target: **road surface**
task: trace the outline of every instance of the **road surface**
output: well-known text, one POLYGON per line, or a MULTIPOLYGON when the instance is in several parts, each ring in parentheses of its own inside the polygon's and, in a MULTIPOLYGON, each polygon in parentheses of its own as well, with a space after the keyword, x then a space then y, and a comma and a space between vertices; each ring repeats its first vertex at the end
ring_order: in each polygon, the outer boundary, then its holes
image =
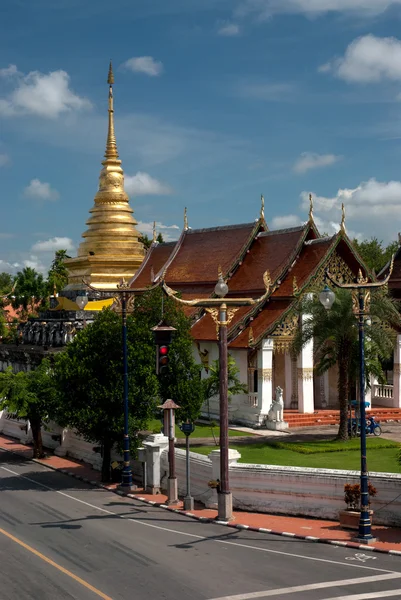
POLYGON ((0 449, 0 600, 143 600, 151 598, 166 600, 250 600, 267 598, 297 600, 362 600, 386 598, 401 599, 401 558, 281 537, 231 529, 211 523, 203 523, 91 486, 0 449))

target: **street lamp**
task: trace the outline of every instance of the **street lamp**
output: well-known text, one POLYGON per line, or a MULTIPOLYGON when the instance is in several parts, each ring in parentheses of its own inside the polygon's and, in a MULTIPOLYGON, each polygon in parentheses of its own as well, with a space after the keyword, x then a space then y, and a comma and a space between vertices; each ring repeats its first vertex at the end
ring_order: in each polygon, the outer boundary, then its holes
POLYGON ((88 296, 86 291, 81 291, 83 292, 79 292, 77 296, 75 301, 78 306, 80 310, 83 310, 87 304, 89 300, 88 296))
MULTIPOLYGON (((366 441, 365 378, 364 333, 364 328, 365 320, 370 309, 370 303, 371 289, 379 288, 385 286, 389 281, 393 268, 394 256, 393 256, 387 277, 383 280, 379 282, 368 283, 368 278, 364 278, 360 269, 355 283, 347 284, 337 282, 331 274, 326 270, 326 274, 331 283, 338 288, 349 289, 352 291, 353 313, 358 317, 359 339, 359 403, 360 425, 360 451, 361 455, 360 486, 361 493, 360 498, 360 515, 358 537, 354 540, 365 544, 372 543, 376 541, 371 532, 371 521, 369 509, 369 501, 366 441)), ((319 299, 322 305, 329 311, 335 299, 335 295, 326 285, 324 289, 319 295, 319 299)))
POLYGON ((92 286, 84 281, 85 285, 99 296, 109 298, 114 296, 118 307, 118 312, 121 312, 122 320, 122 338, 123 360, 123 396, 124 418, 123 449, 123 462, 122 479, 120 487, 122 491, 129 492, 134 488, 133 483, 130 454, 129 419, 128 384, 128 360, 127 337, 127 312, 132 312, 134 307, 135 295, 150 291, 156 287, 139 289, 131 289, 128 283, 123 278, 121 283, 117 285, 115 289, 101 290, 92 286))
POLYGON ((229 485, 229 472, 228 415, 228 380, 227 357, 228 353, 227 346, 227 327, 240 307, 259 304, 267 299, 268 295, 276 289, 272 284, 268 270, 263 277, 265 292, 260 298, 223 298, 228 294, 229 289, 225 281, 220 267, 218 273, 218 280, 214 290, 217 297, 205 299, 184 300, 178 297, 177 292, 171 289, 165 282, 165 271, 162 277, 162 285, 165 292, 177 302, 189 306, 203 308, 209 313, 216 324, 219 343, 219 386, 220 402, 219 406, 220 418, 220 484, 218 494, 218 519, 224 521, 232 520, 232 495, 229 485))

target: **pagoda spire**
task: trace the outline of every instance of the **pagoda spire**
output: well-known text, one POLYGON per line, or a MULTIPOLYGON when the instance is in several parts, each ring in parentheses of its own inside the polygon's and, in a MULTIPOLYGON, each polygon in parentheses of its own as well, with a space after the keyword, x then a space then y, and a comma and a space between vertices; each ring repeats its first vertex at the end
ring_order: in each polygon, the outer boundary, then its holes
POLYGON ((119 159, 116 141, 114 125, 114 115, 113 92, 114 76, 112 64, 110 60, 107 83, 109 84, 108 111, 108 130, 106 146, 105 157, 106 161, 110 159, 114 161, 119 159))
POLYGON ((153 224, 153 238, 152 240, 154 244, 157 240, 156 222, 157 221, 154 221, 153 224))
POLYGON ((187 231, 189 228, 188 224, 187 207, 185 207, 184 210, 184 231, 187 231))

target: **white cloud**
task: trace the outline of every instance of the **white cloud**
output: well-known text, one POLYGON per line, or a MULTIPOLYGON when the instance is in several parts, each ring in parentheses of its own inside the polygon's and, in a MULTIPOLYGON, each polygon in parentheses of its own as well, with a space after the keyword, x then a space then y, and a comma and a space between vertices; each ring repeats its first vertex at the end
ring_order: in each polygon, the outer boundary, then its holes
POLYGON ((25 267, 29 267, 45 275, 47 274, 47 270, 46 266, 42 263, 41 259, 39 258, 35 255, 30 255, 29 258, 23 260, 23 266, 25 267))
POLYGON ((21 264, 17 262, 12 263, 5 260, 0 259, 0 272, 5 272, 9 273, 14 274, 18 271, 17 270, 21 268, 21 264))
POLYGON ((0 115, 7 116, 14 116, 31 114, 46 118, 54 119, 62 113, 90 108, 91 104, 88 100, 75 94, 69 87, 70 77, 65 71, 59 70, 44 74, 37 71, 33 71, 25 75, 13 70, 16 65, 11 65, 6 69, 2 69, 3 73, 9 71, 8 75, 14 75, 14 88, 9 95, 0 99, 0 115))
POLYGON ((39 241, 34 244, 31 248, 32 252, 54 252, 61 249, 71 252, 73 252, 75 249, 73 241, 67 237, 54 237, 44 241, 39 241))
POLYGON ((401 0, 242 0, 234 14, 238 16, 250 16, 254 15, 260 20, 268 19, 277 14, 301 14, 309 17, 320 16, 330 12, 349 13, 354 13, 365 17, 370 16, 374 16, 383 13, 392 6, 397 6, 401 5, 401 0))
POLYGON ((290 215, 277 216, 273 218, 270 224, 271 229, 283 229, 292 227, 297 226, 301 224, 301 220, 298 216, 290 214, 290 215))
POLYGON ((7 78, 12 77, 17 75, 21 75, 17 68, 15 64, 10 64, 8 67, 0 69, 0 77, 7 78))
POLYGON ((338 77, 346 81, 360 83, 379 82, 383 80, 401 81, 401 41, 393 37, 379 38, 371 34, 355 39, 348 47, 343 57, 335 59, 321 66, 318 71, 325 72, 331 71, 338 77))
POLYGON ((163 71, 163 66, 162 62, 156 61, 153 57, 149 56, 144 56, 140 57, 133 57, 128 60, 122 65, 133 72, 137 72, 144 73, 150 76, 159 76, 163 71))
MULTIPOLYGON (((161 233, 163 237, 164 241, 172 241, 178 239, 180 230, 179 226, 175 225, 167 226, 160 222, 156 222, 156 229, 157 233, 161 233)), ((153 234, 153 222, 146 222, 138 221, 137 229, 144 235, 146 235, 151 238, 153 234)))
POLYGON ((300 156, 296 161, 293 167, 293 171, 296 173, 301 174, 305 173, 310 170, 324 167, 332 165, 339 161, 341 157, 333 154, 320 155, 316 153, 304 152, 300 156))
POLYGON ((2 167, 6 165, 10 162, 9 156, 5 153, 0 153, 0 167, 2 167))
MULTIPOLYGON (((314 213, 320 231, 326 231, 330 234, 338 230, 341 219, 341 204, 345 203, 347 230, 350 236, 356 235, 362 230, 370 232, 381 239, 387 240, 396 239, 396 235, 401 226, 401 181, 378 182, 374 177, 369 180, 361 183, 355 188, 349 188, 339 189, 334 197, 329 197, 313 195, 314 213)), ((301 208, 306 211, 309 207, 309 192, 301 192, 302 203, 301 208)))
POLYGON ((170 195, 173 191, 169 186, 151 177, 148 173, 142 172, 138 172, 133 176, 125 176, 125 189, 128 194, 137 196, 146 195, 170 195))
POLYGON ((37 178, 31 180, 30 184, 25 188, 24 193, 26 197, 42 200, 54 201, 59 198, 59 194, 56 190, 52 188, 50 184, 46 182, 42 182, 37 178))
POLYGON ((225 23, 219 27, 218 32, 217 30, 218 35, 227 37, 231 37, 239 35, 240 31, 240 29, 238 25, 234 23, 225 23))

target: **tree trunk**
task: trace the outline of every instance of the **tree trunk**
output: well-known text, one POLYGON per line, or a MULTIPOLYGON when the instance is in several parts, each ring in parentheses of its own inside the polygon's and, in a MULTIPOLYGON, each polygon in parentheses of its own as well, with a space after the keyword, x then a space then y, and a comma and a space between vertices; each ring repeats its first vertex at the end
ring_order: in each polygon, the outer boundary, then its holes
POLYGON ((33 458, 44 458, 45 454, 44 455, 43 447, 41 429, 41 419, 36 416, 30 416, 29 421, 31 426, 33 439, 33 458))
POLYGON ((109 438, 105 438, 102 445, 103 453, 102 467, 101 474, 102 482, 107 483, 111 482, 111 448, 112 446, 109 438))
POLYGON ((340 411, 340 421, 337 439, 346 441, 348 438, 348 394, 349 390, 348 381, 348 357, 344 352, 338 362, 338 392, 340 411))

